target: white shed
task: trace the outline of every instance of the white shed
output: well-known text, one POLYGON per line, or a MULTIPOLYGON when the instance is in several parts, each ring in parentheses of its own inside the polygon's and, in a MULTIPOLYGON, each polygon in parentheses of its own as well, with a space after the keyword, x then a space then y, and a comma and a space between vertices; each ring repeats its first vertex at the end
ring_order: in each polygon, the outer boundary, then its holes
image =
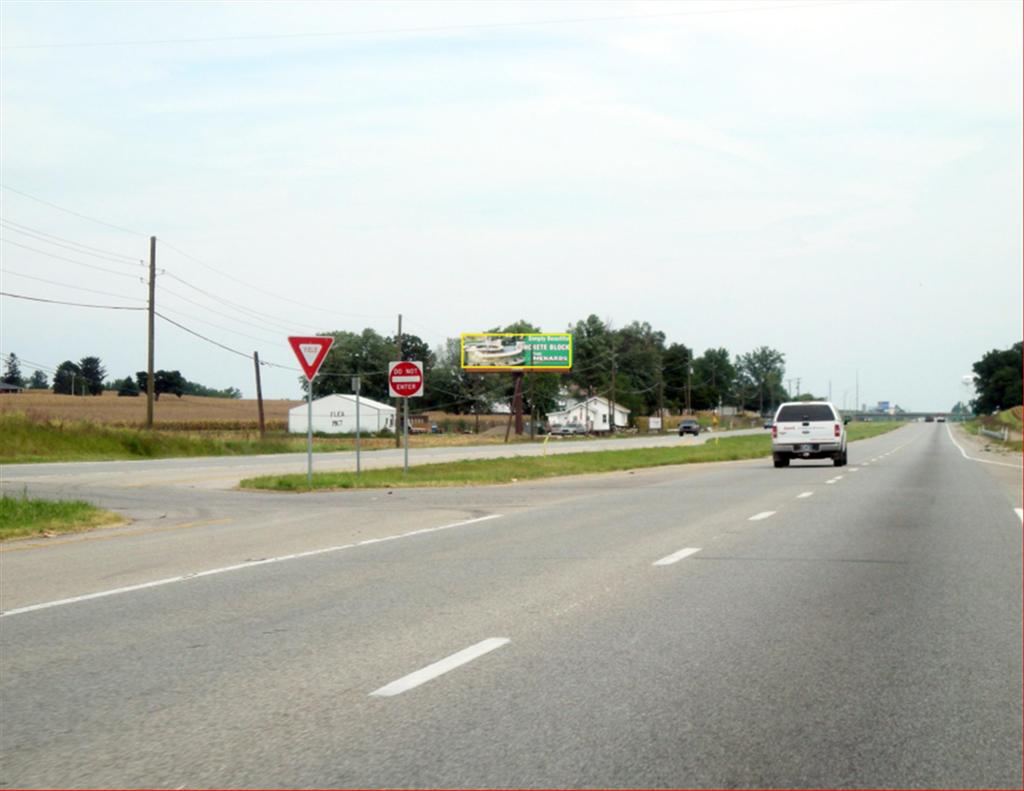
MULTIPOLYGON (((356 433, 356 396, 348 394, 333 394, 313 401, 312 406, 312 427, 314 432, 331 433, 356 433)), ((360 395, 359 400, 359 431, 370 433, 386 429, 395 431, 395 408, 360 395)), ((292 433, 307 433, 307 404, 304 403, 289 410, 288 430, 292 433)))
POLYGON ((609 412, 614 422, 615 428, 623 428, 628 426, 630 410, 616 402, 609 410, 609 400, 599 396, 567 406, 563 411, 548 413, 548 423, 553 426, 574 423, 582 424, 588 432, 609 432, 609 412))

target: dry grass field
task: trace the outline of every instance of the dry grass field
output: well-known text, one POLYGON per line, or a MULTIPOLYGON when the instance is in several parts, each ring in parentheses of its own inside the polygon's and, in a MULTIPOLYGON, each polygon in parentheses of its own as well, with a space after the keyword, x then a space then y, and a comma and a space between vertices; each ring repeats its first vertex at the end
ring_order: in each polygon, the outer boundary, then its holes
MULTIPOLYGON (((20 393, 0 395, 0 413, 20 413, 34 421, 87 421, 104 425, 130 427, 144 426, 146 419, 146 397, 120 397, 111 391, 98 396, 80 396, 58 395, 48 391, 27 390, 20 393)), ((224 399, 194 396, 176 397, 164 394, 154 405, 154 422, 158 428, 169 430, 225 430, 254 429, 258 427, 258 412, 256 399, 224 399)), ((288 409, 304 402, 284 400, 264 400, 264 410, 268 428, 282 430, 287 429, 288 409)))

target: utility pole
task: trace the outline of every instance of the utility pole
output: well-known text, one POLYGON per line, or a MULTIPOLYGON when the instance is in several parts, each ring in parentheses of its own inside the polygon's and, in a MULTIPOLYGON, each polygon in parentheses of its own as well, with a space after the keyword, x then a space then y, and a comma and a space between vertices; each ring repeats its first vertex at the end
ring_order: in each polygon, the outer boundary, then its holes
POLYGON ((797 394, 797 398, 799 398, 801 387, 801 378, 797 376, 796 380, 797 394))
POLYGON ((261 440, 265 438, 265 422, 264 409, 261 385, 260 362, 259 363, 258 351, 254 351, 253 357, 255 368, 256 386, 258 406, 258 419, 260 435, 261 440))
POLYGON ((148 349, 147 372, 147 412, 146 425, 147 429, 153 429, 155 387, 154 366, 155 320, 155 285, 156 269, 155 265, 156 257, 156 236, 150 236, 149 288, 148 317, 148 349))
MULTIPOLYGON (((396 419, 395 434, 396 448, 401 447, 401 440, 402 434, 399 430, 399 423, 402 413, 401 411, 402 403, 400 398, 395 398, 396 419)), ((398 314, 397 345, 397 361, 403 361, 404 357, 402 353, 402 314, 398 314)))
POLYGON ((692 365, 692 353, 688 354, 687 367, 686 401, 686 406, 687 414, 692 414, 691 393, 692 365))
POLYGON ((861 406, 859 398, 859 369, 854 376, 856 376, 855 383, 855 403, 854 407, 856 413, 861 411, 861 406))

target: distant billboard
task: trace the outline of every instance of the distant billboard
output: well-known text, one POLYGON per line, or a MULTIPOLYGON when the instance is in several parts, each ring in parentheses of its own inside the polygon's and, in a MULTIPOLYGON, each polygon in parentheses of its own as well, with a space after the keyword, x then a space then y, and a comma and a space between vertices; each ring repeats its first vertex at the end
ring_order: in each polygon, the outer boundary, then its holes
POLYGON ((463 333, 461 337, 461 368, 472 371, 569 371, 572 366, 572 335, 568 333, 549 334, 545 333, 514 334, 510 333, 463 333))

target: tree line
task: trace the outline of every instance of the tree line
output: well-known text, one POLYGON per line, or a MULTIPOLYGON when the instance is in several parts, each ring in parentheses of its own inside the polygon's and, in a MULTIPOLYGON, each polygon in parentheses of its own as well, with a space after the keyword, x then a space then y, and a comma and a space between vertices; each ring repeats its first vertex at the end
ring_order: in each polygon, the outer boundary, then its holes
MULTIPOLYGON (((602 395, 628 408, 635 415, 703 410, 730 405, 764 413, 789 397, 783 386, 786 355, 765 345, 735 357, 724 347, 710 348, 698 357, 687 345, 667 342, 665 333, 655 330, 649 323, 635 321, 619 328, 593 314, 566 328, 573 336, 573 368, 565 373, 526 372, 523 376, 524 411, 542 416, 556 410, 559 397, 564 391, 581 398, 602 395)), ((387 377, 388 363, 397 359, 423 361, 425 369, 425 394, 415 403, 418 409, 437 409, 459 414, 489 413, 496 404, 510 402, 514 388, 513 375, 506 373, 474 373, 461 369, 461 338, 449 337, 436 351, 416 335, 402 334, 400 348, 397 336, 383 336, 369 327, 360 332, 337 331, 320 333, 335 340, 312 387, 315 399, 334 393, 352 393, 351 377, 360 376, 362 394, 382 402, 388 398, 387 377)), ((525 334, 543 331, 528 321, 522 320, 506 326, 491 328, 485 332, 525 334)), ((299 380, 305 391, 306 379, 299 380)))
MULTIPOLYGON (((122 379, 106 380, 107 372, 100 358, 93 356, 82 357, 77 363, 67 359, 57 367, 51 384, 43 371, 36 369, 28 380, 22 375, 20 362, 15 354, 11 352, 5 360, 4 373, 0 381, 21 388, 41 390, 50 389, 57 394, 88 396, 101 395, 104 391, 113 390, 122 396, 138 396, 147 390, 148 374, 143 370, 122 379)), ((171 371, 161 370, 154 372, 155 397, 168 393, 180 397, 188 395, 238 399, 242 396, 241 390, 233 387, 217 390, 188 380, 177 370, 171 371)))
POLYGON ((976 398, 972 400, 971 406, 975 414, 988 414, 994 411, 1009 409, 1024 403, 1024 343, 1018 341, 1008 349, 1002 350, 994 349, 988 352, 978 361, 973 364, 974 380, 976 398))

